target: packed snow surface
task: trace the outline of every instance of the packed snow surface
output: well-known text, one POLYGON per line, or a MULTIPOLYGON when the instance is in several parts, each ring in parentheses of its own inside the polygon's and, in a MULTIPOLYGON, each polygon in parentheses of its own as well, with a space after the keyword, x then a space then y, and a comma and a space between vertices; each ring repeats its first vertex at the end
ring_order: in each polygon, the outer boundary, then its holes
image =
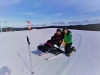
POLYGON ((73 47, 74 45, 77 51, 72 53, 70 57, 68 57, 63 54, 64 55, 59 55, 55 58, 50 60, 46 60, 44 59, 48 57, 55 56, 51 54, 47 54, 43 56, 39 56, 39 54, 42 52, 38 50, 37 47, 39 44, 43 44, 44 43, 51 38, 56 31, 56 29, 49 28, 51 29, 42 29, 36 30, 38 29, 34 29, 31 31, 22 31, 8 32, 4 32, 0 33, 0 75, 31 75, 32 70, 35 73, 32 75, 100 75, 100 32, 90 31, 72 30, 71 29, 73 36, 73 47), (31 53, 30 51, 32 58, 32 68, 31 68, 29 52, 28 46, 26 38, 26 36, 28 36, 30 40, 30 44, 29 49, 30 47, 31 53))

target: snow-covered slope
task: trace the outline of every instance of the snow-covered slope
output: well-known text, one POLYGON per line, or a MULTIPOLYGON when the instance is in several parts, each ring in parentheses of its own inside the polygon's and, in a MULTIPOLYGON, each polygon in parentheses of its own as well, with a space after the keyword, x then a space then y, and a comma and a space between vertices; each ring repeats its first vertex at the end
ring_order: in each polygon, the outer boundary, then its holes
POLYGON ((0 75, 31 75, 30 56, 29 58, 28 44, 27 46, 26 36, 28 36, 30 40, 31 44, 30 47, 32 58, 33 69, 32 70, 34 73, 34 75, 99 75, 100 73, 100 37, 100 32, 87 31, 71 30, 73 33, 73 45, 76 47, 77 51, 78 52, 73 52, 71 56, 69 57, 64 56, 66 55, 60 55, 56 58, 49 60, 45 60, 45 58, 52 56, 54 55, 48 54, 42 57, 38 56, 41 52, 37 50, 37 46, 40 44, 45 42, 55 33, 56 29, 45 29, 35 30, 35 29, 31 31, 24 31, 12 32, 0 33, 0 75))

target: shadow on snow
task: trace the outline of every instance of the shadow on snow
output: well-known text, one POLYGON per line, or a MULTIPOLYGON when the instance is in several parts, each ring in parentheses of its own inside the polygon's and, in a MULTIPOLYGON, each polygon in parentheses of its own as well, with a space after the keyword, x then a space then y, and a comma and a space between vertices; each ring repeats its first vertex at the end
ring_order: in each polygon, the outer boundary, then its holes
POLYGON ((3 66, 0 70, 0 75, 11 75, 11 71, 7 66, 3 66))

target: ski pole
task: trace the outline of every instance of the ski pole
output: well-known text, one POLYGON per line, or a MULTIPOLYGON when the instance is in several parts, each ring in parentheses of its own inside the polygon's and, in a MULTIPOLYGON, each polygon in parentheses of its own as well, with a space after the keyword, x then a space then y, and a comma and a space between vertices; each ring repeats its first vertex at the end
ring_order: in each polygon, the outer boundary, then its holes
POLYGON ((32 61, 31 56, 30 49, 29 45, 30 47, 30 42, 28 36, 26 36, 28 45, 29 53, 31 66, 31 71, 32 71, 31 74, 35 74, 34 73, 32 70, 33 69, 32 66, 32 61))

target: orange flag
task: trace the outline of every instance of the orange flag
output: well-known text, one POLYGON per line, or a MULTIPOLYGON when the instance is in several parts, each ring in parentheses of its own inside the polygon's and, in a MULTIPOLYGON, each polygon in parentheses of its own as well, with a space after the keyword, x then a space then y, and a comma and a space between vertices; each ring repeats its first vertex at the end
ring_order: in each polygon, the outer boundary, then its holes
POLYGON ((27 21, 28 25, 28 29, 31 31, 32 30, 31 27, 30 21, 27 21))

